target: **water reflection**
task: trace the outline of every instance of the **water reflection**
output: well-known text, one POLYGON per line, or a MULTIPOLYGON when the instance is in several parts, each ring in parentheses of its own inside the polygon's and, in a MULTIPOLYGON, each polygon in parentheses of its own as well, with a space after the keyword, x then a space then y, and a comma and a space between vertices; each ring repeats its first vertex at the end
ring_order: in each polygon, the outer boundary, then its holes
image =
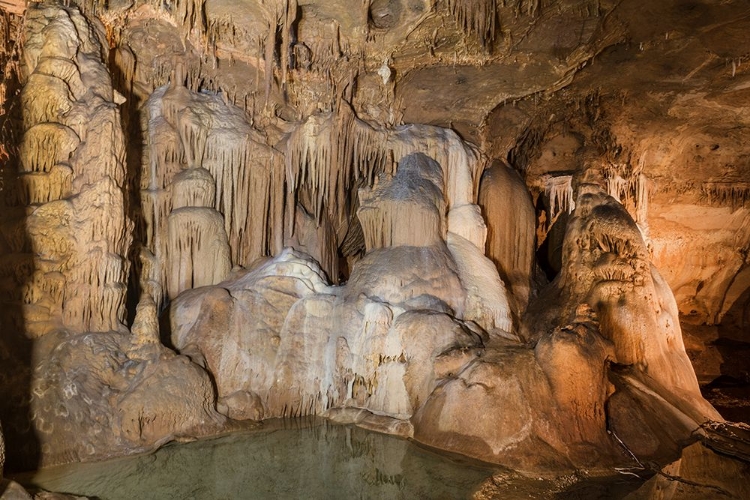
POLYGON ((262 430, 237 433, 215 439, 167 446, 153 454, 98 463, 69 465, 38 471, 29 482, 40 488, 109 500, 140 498, 151 499, 452 499, 469 497, 493 471, 480 465, 458 462, 420 448, 404 440, 354 427, 333 425, 321 420, 269 422, 262 430))

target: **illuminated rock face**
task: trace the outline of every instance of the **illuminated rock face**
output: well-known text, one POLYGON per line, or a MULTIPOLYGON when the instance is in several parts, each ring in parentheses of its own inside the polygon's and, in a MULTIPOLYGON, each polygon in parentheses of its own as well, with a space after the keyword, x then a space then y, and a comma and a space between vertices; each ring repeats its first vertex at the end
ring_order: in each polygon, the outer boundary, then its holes
POLYGON ((685 344, 700 356, 709 351, 693 334, 684 342, 681 320, 700 333, 727 317, 728 337, 740 342, 747 313, 749 218, 746 158, 750 153, 735 130, 747 126, 745 51, 726 45, 710 26, 748 27, 730 1, 690 16, 677 3, 636 8, 619 2, 452 0, 326 1, 292 0, 79 3, 81 8, 31 4, 22 25, 14 2, 0 33, 24 33, 18 53, 3 37, 2 120, 0 242, 1 299, 0 390, 8 396, 0 406, 10 462, 16 467, 100 458, 147 450, 177 437, 209 434, 239 421, 316 414, 415 438, 425 444, 531 472, 622 465, 624 447, 641 459, 672 460, 697 426, 722 417, 702 398, 685 344), (690 72, 675 77, 658 73, 675 59, 690 72), (620 62, 630 70, 614 80, 620 62))
POLYGON ((647 250, 638 227, 622 205, 595 184, 582 184, 564 236, 562 271, 529 307, 523 329, 525 337, 537 345, 533 350, 515 347, 489 348, 483 357, 472 362, 458 377, 437 389, 416 417, 416 438, 439 446, 530 470, 562 463, 586 467, 589 460, 601 463, 617 459, 616 445, 608 430, 641 457, 660 457, 667 449, 672 451, 702 423, 722 418, 701 396, 695 374, 685 352, 673 295, 649 260, 647 250), (466 419, 479 423, 471 430, 465 428, 466 419), (669 432, 659 427, 671 419, 669 432))
POLYGON ((698 384, 683 345, 675 302, 672 294, 655 268, 650 264, 646 247, 639 229, 622 205, 594 186, 584 186, 580 188, 576 209, 568 223, 563 250, 563 269, 558 281, 561 295, 566 298, 561 316, 565 318, 566 310, 581 304, 588 304, 598 315, 602 335, 613 343, 615 363, 636 367, 675 392, 699 397, 698 384))
POLYGON ((27 18, 32 26, 24 53, 26 81, 21 97, 25 131, 20 148, 20 185, 25 203, 34 207, 25 220, 29 243, 34 254, 34 275, 29 281, 24 299, 28 329, 40 336, 60 326, 78 332, 115 330, 125 317, 125 299, 128 264, 125 258, 131 242, 129 222, 125 216, 123 184, 125 179, 124 158, 124 142, 114 92, 101 58, 101 39, 79 12, 52 8, 32 11, 27 18))
POLYGON ((16 268, 17 283, 8 290, 20 292, 19 303, 10 303, 3 315, 17 322, 3 321, 4 390, 9 394, 0 414, 12 432, 11 458, 16 466, 33 467, 76 460, 87 460, 151 449, 157 444, 197 429, 216 429, 224 419, 213 410, 213 392, 208 374, 159 344, 157 310, 145 295, 130 334, 124 324, 132 224, 126 215, 125 147, 116 95, 105 64, 107 50, 100 26, 89 22, 76 9, 42 5, 28 12, 23 72, 24 86, 20 98, 24 134, 19 147, 18 202, 24 207, 21 221, 11 221, 25 231, 14 254, 3 256, 7 263, 25 262, 16 268))
POLYGON ((692 367, 685 351, 674 296, 648 258, 648 252, 639 228, 621 204, 605 193, 601 185, 581 183, 575 208, 568 222, 562 252, 562 272, 529 308, 526 334, 530 337, 540 336, 542 342, 550 327, 562 326, 580 314, 583 307, 596 320, 599 335, 611 345, 611 354, 606 358, 612 367, 611 379, 617 389, 607 403, 611 430, 642 456, 663 453, 669 442, 688 435, 707 420, 722 418, 703 398, 692 367), (666 414, 674 415, 670 430, 665 434, 655 422, 666 414))
POLYGON ((321 269, 308 257, 288 250, 255 270, 216 286, 195 290, 178 298, 171 306, 172 341, 179 350, 200 361, 215 375, 221 407, 230 415, 248 415, 244 407, 253 400, 253 415, 268 417, 319 414, 345 408, 358 409, 404 421, 401 432, 411 435, 409 420, 441 381, 457 373, 482 350, 482 335, 511 335, 510 312, 500 278, 480 280, 469 272, 481 265, 465 266, 466 259, 486 260, 485 269, 495 270, 472 243, 457 244, 444 232, 447 225, 443 175, 440 165, 422 153, 403 157, 394 175, 382 174, 372 189, 361 189, 359 217, 367 246, 367 255, 354 265, 349 282, 342 287, 329 287, 321 269), (495 299, 489 307, 478 299, 478 287, 495 299))

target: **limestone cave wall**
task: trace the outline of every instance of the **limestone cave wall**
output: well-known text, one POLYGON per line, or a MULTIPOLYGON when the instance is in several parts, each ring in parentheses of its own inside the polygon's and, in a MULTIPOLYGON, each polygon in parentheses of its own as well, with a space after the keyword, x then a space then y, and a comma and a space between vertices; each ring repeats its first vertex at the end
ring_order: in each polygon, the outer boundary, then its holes
POLYGON ((416 439, 426 444, 530 472, 621 465, 634 460, 668 463, 693 439, 708 439, 707 423, 724 419, 703 396, 700 385, 727 378, 739 384, 750 382, 744 355, 750 345, 750 149, 746 140, 749 117, 750 8, 743 1, 485 0, 181 0, 174 2, 143 0, 49 2, 0 1, 0 392, 0 413, 8 463, 17 468, 99 459, 151 449, 175 438, 211 434, 243 421, 314 414, 416 439))

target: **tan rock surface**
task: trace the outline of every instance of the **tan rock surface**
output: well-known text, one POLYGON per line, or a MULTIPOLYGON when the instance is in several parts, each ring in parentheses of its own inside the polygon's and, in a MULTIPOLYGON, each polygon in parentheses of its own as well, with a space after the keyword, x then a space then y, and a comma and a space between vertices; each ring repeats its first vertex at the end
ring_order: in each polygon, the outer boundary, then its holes
POLYGON ((18 5, 0 2, 0 147, 0 393, 10 461, 18 468, 148 450, 176 436, 216 431, 231 420, 322 414, 527 471, 615 466, 633 459, 671 461, 701 423, 721 416, 702 398, 698 384, 723 376, 739 383, 748 378, 742 355, 750 344, 748 168, 748 7, 741 1, 450 0, 327 1, 317 0, 93 1, 63 5, 54 1, 30 5, 23 16, 18 5))
POLYGON ((748 481, 748 464, 714 452, 700 443, 694 443, 683 450, 679 459, 666 466, 643 486, 625 498, 632 499, 663 499, 734 498, 745 498, 750 492, 750 481, 748 481))
POLYGON ((19 211, 2 217, 21 235, 12 253, 2 255, 15 269, 15 280, 6 291, 10 296, 3 311, 3 394, 7 395, 0 416, 12 431, 11 456, 15 469, 73 461, 83 461, 148 450, 180 435, 217 431, 224 419, 213 410, 214 394, 207 372, 159 345, 158 316, 152 299, 144 297, 131 337, 124 326, 132 226, 127 214, 125 143, 117 104, 119 100, 106 67, 108 45, 100 22, 87 20, 77 9, 47 4, 30 9, 26 15, 24 61, 19 72, 24 85, 19 100, 24 132, 18 151, 19 211))

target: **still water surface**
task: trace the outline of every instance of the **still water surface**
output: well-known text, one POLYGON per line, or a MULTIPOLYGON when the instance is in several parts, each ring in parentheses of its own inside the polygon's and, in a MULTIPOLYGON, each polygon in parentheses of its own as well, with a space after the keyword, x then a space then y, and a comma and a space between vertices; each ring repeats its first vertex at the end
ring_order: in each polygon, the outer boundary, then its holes
POLYGON ((334 425, 322 420, 272 422, 260 430, 239 432, 221 437, 180 444, 170 444, 151 454, 96 463, 59 466, 39 471, 23 482, 46 490, 88 496, 103 500, 160 499, 451 499, 468 498, 494 470, 481 464, 460 461, 425 450, 405 440, 348 426, 334 425))

